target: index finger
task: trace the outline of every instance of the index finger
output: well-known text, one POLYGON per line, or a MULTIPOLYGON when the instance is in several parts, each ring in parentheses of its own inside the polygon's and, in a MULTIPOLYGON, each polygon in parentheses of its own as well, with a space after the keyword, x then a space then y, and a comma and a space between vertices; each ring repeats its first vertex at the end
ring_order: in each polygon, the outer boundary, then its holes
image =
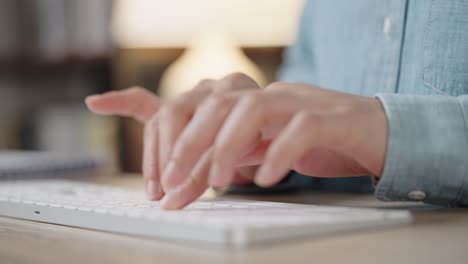
POLYGON ((88 96, 85 101, 90 110, 96 113, 109 115, 113 114, 131 117, 145 124, 159 108, 160 104, 160 100, 157 96, 145 89, 140 87, 134 87, 120 91, 112 91, 104 94, 88 96))

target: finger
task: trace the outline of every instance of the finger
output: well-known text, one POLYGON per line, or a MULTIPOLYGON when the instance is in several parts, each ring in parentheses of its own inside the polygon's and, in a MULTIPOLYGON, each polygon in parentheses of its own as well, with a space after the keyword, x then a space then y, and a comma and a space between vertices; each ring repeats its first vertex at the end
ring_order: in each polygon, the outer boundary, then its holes
POLYGON ((132 117, 141 122, 147 122, 158 109, 160 104, 159 98, 144 88, 136 87, 118 91, 114 91, 99 95, 88 96, 85 101, 89 109, 95 113, 104 114, 113 114, 132 117))
MULTIPOLYGON (((170 210, 173 209, 181 209, 201 196, 208 187, 207 179, 213 152, 211 148, 208 151, 204 153, 192 171, 189 178, 182 184, 167 194, 162 201, 162 208, 170 210)), ((237 171, 240 173, 237 173, 233 183, 241 185, 251 182, 255 173, 256 167, 245 167, 237 171)))
MULTIPOLYGON (((178 98, 173 102, 168 104, 161 108, 159 115, 159 129, 160 127, 159 136, 159 155, 160 173, 162 174, 164 170, 173 168, 175 164, 168 164, 176 141, 183 130, 187 125, 191 119, 197 107, 211 92, 211 83, 214 81, 206 80, 199 84, 199 86, 189 92, 178 98)), ((171 186, 166 186, 163 181, 164 190, 170 190, 171 186)))
POLYGON ((341 146, 344 141, 344 137, 346 129, 343 125, 343 118, 336 116, 323 116, 319 114, 303 112, 296 115, 287 126, 272 143, 267 151, 265 159, 258 171, 255 177, 255 183, 261 186, 270 186, 280 181, 293 166, 293 164, 303 156, 310 150, 319 147, 329 146, 336 147, 341 146))
POLYGON ((173 209, 180 209, 186 206, 190 203, 194 201, 203 194, 206 189, 208 188, 207 177, 209 170, 213 152, 210 150, 203 154, 197 164, 192 171, 189 178, 182 184, 168 193, 163 199, 160 206, 164 209, 172 210, 173 209))
MULTIPOLYGON (((201 86, 210 86, 210 96, 198 107, 188 125, 183 124, 178 128, 183 129, 175 144, 171 156, 171 162, 169 162, 162 175, 162 180, 165 190, 170 190, 185 181, 189 176, 191 171, 203 153, 211 146, 220 127, 238 96, 232 95, 228 92, 249 89, 258 89, 259 87, 252 79, 243 74, 237 73, 229 75, 218 81, 205 84, 201 86)), ((191 94, 188 99, 199 105, 199 100, 194 100, 191 94)), ((160 142, 168 142, 166 138, 160 142)), ((165 161, 167 157, 162 157, 165 161)), ((170 143, 161 143, 165 145, 170 143)))
POLYGON ((246 152, 258 143, 262 128, 265 123, 265 112, 267 107, 266 98, 264 94, 260 92, 251 92, 242 96, 242 97, 234 107, 219 132, 214 145, 214 152, 213 163, 210 172, 209 181, 211 185, 218 186, 225 186, 230 183, 234 174, 234 169, 239 161, 246 152))
POLYGON ((174 188, 182 183, 190 176, 190 172, 201 156, 213 143, 217 133, 225 119, 229 113, 232 106, 237 98, 235 97, 229 97, 222 93, 218 93, 212 95, 198 108, 190 122, 181 134, 175 145, 170 164, 164 172, 162 179, 164 187, 168 189, 174 188))
POLYGON ((158 116, 154 115, 152 119, 149 121, 145 127, 144 135, 143 154, 143 160, 142 167, 143 175, 145 180, 147 197, 151 200, 157 200, 161 199, 164 194, 160 181, 159 164, 158 151, 159 153, 159 123, 158 116))
MULTIPOLYGON (((272 140, 268 140, 266 141, 261 141, 240 160, 238 164, 238 168, 236 169, 236 173, 234 179, 232 180, 232 184, 240 185, 250 183, 253 181, 254 176, 259 164, 263 161, 266 151, 272 140)), ((209 171, 204 171, 206 179, 209 171)), ((171 200, 174 198, 167 198, 171 200)), ((213 150, 207 150, 211 152, 213 150)))

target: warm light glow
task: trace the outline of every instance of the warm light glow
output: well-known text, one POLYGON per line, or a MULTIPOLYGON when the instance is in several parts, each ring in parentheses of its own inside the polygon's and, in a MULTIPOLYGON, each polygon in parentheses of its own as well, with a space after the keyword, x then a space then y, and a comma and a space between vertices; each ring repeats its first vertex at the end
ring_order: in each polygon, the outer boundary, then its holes
POLYGON ((180 58, 171 65, 165 72, 160 85, 160 95, 166 99, 172 98, 194 87, 201 79, 208 78, 218 79, 232 72, 242 72, 254 78, 261 86, 266 84, 260 69, 244 55, 240 48, 236 46, 235 42, 226 35, 221 33, 207 33, 202 35, 193 42, 180 58))
POLYGON ((241 46, 258 47, 287 45, 293 40, 302 6, 302 0, 198 0, 194 1, 184 0, 116 0, 113 21, 113 30, 114 38, 118 46, 133 48, 158 47, 184 47, 200 33, 216 31, 226 33, 236 40, 241 46))

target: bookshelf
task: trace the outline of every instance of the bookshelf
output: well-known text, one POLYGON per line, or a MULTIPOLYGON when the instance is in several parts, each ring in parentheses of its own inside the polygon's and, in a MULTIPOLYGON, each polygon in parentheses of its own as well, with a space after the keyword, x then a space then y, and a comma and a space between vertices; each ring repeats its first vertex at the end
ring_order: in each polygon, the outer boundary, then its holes
POLYGON ((71 56, 60 60, 50 60, 39 58, 36 56, 26 56, 4 59, 0 59, 0 72, 4 73, 7 72, 11 73, 14 72, 24 72, 26 73, 36 71, 38 70, 46 72, 54 72, 66 69, 73 68, 93 68, 105 66, 109 66, 112 56, 107 54, 103 54, 105 55, 90 57, 92 58, 83 58, 71 56))
MULTIPOLYGON (((93 93, 100 93, 114 89, 123 89, 130 86, 139 85, 157 93, 159 81, 164 70, 183 52, 182 48, 119 49, 113 46, 110 34, 110 22, 114 0, 0 0, 0 81, 0 150, 9 148, 58 150, 63 151, 79 151, 90 149, 113 157, 124 171, 138 172, 141 168, 142 126, 131 120, 120 118, 98 118, 88 112, 84 106, 83 101, 86 96, 93 93)), ((247 48, 243 51, 261 68, 270 82, 274 80, 278 66, 281 62, 283 47, 247 48)))
POLYGON ((82 0, 78 1, 58 0, 0 0, 0 80, 0 149, 36 149, 74 152, 87 151, 113 155, 117 148, 117 137, 109 138, 116 126, 107 120, 97 121, 95 117, 87 111, 83 103, 84 98, 89 94, 103 92, 112 89, 112 57, 114 48, 111 41, 110 26, 113 0, 82 0))

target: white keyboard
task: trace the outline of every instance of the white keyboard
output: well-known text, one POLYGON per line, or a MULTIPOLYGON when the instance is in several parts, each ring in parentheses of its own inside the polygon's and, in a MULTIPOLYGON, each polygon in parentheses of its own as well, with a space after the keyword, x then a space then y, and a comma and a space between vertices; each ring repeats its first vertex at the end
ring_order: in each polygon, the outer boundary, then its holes
POLYGON ((398 210, 386 210, 308 205, 240 200, 201 200, 180 211, 164 211, 159 208, 159 203, 145 200, 143 193, 124 190, 100 185, 60 180, 40 180, 36 181, 25 181, 5 182, 0 184, 0 215, 30 220, 119 233, 182 241, 192 241, 227 247, 241 247, 262 242, 309 236, 375 227, 401 224, 411 222, 411 215, 408 211, 398 210))

